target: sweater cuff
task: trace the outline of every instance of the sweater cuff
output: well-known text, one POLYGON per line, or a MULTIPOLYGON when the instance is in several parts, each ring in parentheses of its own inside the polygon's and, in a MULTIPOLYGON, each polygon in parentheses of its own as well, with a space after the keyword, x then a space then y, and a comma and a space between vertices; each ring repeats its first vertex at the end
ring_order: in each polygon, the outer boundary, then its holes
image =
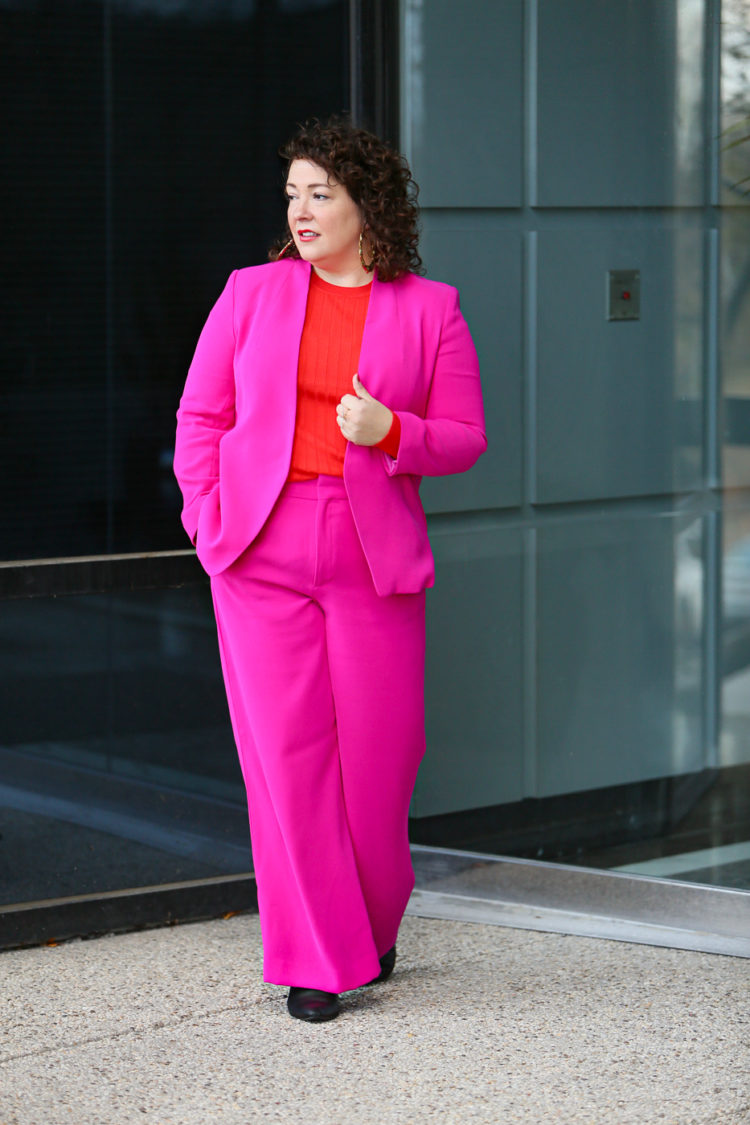
POLYGON ((397 413, 393 412, 392 417, 392 423, 390 429, 383 439, 377 443, 375 447, 383 451, 395 460, 397 458, 400 443, 401 429, 401 424, 400 419, 397 413))

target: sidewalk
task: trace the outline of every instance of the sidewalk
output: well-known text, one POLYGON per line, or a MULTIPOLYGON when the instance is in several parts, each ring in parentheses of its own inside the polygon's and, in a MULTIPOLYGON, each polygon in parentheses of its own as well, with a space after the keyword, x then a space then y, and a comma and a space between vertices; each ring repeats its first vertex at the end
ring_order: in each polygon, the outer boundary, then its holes
POLYGON ((294 1122, 309 1125, 420 1125, 424 1122, 542 1125, 548 1121, 568 1125, 736 1125, 750 1121, 749 960, 468 923, 405 917, 396 972, 387 984, 347 994, 341 1017, 325 1025, 306 1025, 287 1016, 284 990, 262 983, 258 917, 245 915, 224 920, 0 954, 4 1019, 0 1040, 0 1125, 194 1125, 294 1122))

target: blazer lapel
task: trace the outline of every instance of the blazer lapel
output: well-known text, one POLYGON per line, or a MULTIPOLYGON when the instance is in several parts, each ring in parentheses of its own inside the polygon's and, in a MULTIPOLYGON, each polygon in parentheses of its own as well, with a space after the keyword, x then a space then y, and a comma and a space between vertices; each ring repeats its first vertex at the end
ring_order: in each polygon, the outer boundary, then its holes
POLYGON ((246 326, 242 350, 244 354, 241 366, 245 374, 237 393, 245 399, 246 407, 242 412, 252 430, 254 446, 268 469, 270 480, 278 474, 285 475, 290 461, 296 416, 297 376, 300 344, 304 323, 309 285, 310 267, 307 263, 294 261, 279 266, 280 277, 278 283, 258 304, 246 326))
POLYGON ((403 342, 404 336, 398 294, 398 282, 381 282, 375 273, 373 280, 360 353, 359 376, 366 389, 376 398, 395 408, 404 408, 405 404, 398 401, 399 374, 403 369, 403 342))
POLYGON ((263 390, 276 407, 296 399, 297 376, 300 344, 304 323, 309 288, 310 268, 309 263, 293 260, 288 266, 275 294, 263 306, 259 313, 258 331, 252 334, 253 345, 257 350, 254 358, 256 367, 267 384, 263 390))

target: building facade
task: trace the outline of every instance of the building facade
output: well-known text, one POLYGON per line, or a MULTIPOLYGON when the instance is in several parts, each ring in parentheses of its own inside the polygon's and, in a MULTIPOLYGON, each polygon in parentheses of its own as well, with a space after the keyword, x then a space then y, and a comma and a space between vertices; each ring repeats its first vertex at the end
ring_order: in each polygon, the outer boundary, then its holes
POLYGON ((428 750, 412 805, 414 843, 750 892, 750 82, 749 0, 472 0, 459 6, 443 0, 51 0, 0 6, 9 143, 3 149, 6 226, 0 399, 4 419, 0 586, 2 805, 0 912, 8 943, 71 930, 236 909, 248 892, 248 843, 243 793, 224 701, 207 583, 183 538, 171 466, 174 414, 198 329, 230 270, 263 259, 283 220, 278 146, 301 118, 345 111, 399 142, 421 187, 423 257, 429 275, 456 284, 481 357, 490 450, 469 475, 423 484, 438 572, 428 600, 428 750))

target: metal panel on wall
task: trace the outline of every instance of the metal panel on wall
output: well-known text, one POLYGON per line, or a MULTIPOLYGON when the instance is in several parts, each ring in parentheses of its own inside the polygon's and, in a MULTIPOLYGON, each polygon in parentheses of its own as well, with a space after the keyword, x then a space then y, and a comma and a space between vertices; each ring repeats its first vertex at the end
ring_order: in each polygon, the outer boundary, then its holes
POLYGON ((436 586, 428 595, 426 703, 427 713, 427 753, 420 771, 412 807, 414 817, 519 799, 522 795, 523 760, 522 755, 521 623, 521 533, 517 530, 467 527, 460 522, 442 518, 431 522, 431 539, 436 559, 436 586))
POLYGON ((402 145, 409 153, 412 169, 421 187, 421 204, 426 207, 515 207, 521 205, 522 160, 523 0, 503 0, 500 11, 496 3, 457 4, 451 0, 407 0, 402 4, 403 114, 402 145))
POLYGON ((537 149, 538 187, 536 203, 543 206, 670 206, 703 203, 705 196, 704 57, 705 7, 703 0, 641 0, 615 4, 592 0, 539 0, 538 21, 537 149))
POLYGON ((661 494, 700 485, 702 477, 702 328, 703 234, 700 228, 666 228, 639 222, 614 227, 595 219, 559 230, 541 230, 538 239, 538 357, 536 503, 661 494), (607 273, 623 267, 640 271, 640 317, 636 321, 607 320, 607 273), (688 333, 691 346, 679 350, 680 336, 688 333), (697 416, 691 426, 689 406, 697 416))
POLYGON ((489 448, 468 476, 424 479, 421 494, 428 512, 437 512, 518 506, 521 501, 521 452, 522 420, 521 416, 522 280, 521 239, 519 232, 499 229, 489 214, 482 220, 460 213, 427 211, 423 217, 422 251, 429 277, 458 286, 462 310, 470 326, 480 359, 489 448))
POLYGON ((616 785, 698 770, 707 766, 701 720, 703 588, 701 521, 662 515, 628 517, 614 515, 595 520, 570 520, 539 529, 537 569, 537 642, 538 688, 536 797, 616 785))

